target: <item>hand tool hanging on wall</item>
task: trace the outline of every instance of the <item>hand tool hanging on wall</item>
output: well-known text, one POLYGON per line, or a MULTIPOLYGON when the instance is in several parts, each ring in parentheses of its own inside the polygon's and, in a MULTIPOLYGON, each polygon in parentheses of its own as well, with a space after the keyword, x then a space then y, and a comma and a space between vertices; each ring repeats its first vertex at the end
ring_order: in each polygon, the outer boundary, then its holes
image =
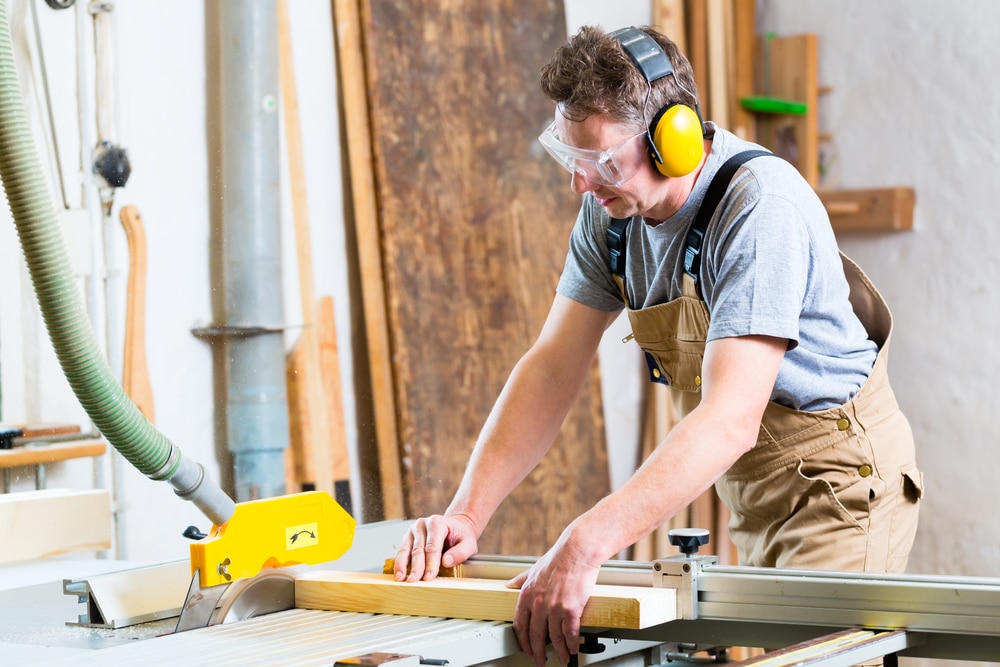
POLYGON ((120 210, 120 219, 127 236, 129 252, 129 270, 127 294, 124 351, 122 378, 123 388, 146 418, 151 422, 155 422, 155 410, 147 364, 145 338, 146 252, 146 240, 144 226, 141 217, 136 206, 126 206, 120 210))

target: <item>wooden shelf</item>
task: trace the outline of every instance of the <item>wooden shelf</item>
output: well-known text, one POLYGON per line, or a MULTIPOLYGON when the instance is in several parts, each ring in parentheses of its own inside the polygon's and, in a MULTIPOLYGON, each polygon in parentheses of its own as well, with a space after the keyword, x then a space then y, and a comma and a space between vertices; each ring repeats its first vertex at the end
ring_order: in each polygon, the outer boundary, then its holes
POLYGON ((915 201, 915 189, 908 187, 893 187, 891 188, 851 190, 818 190, 817 192, 829 215, 832 227, 836 231, 900 231, 913 229, 913 213, 915 201))

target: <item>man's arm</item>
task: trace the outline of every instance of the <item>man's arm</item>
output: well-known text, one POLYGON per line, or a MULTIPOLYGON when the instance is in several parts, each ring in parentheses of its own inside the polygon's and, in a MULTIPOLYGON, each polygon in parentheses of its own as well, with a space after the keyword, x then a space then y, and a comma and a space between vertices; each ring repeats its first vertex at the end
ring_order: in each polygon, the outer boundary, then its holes
POLYGON ((433 579, 442 563, 448 568, 475 554, 476 542, 502 500, 531 472, 553 443, 569 410, 581 390, 604 332, 618 315, 589 307, 557 294, 539 337, 514 368, 482 430, 456 495, 444 515, 419 519, 408 532, 396 556, 396 579, 433 579))
POLYGON ((754 336, 714 340, 708 344, 702 370, 702 398, 698 407, 680 421, 623 487, 610 494, 569 525, 552 548, 526 573, 512 580, 510 586, 522 588, 513 622, 521 648, 540 665, 545 661, 546 638, 550 639, 559 660, 565 664, 577 650, 581 615, 603 563, 656 528, 699 496, 745 452, 754 446, 763 412, 768 402, 788 342, 784 339, 754 336))

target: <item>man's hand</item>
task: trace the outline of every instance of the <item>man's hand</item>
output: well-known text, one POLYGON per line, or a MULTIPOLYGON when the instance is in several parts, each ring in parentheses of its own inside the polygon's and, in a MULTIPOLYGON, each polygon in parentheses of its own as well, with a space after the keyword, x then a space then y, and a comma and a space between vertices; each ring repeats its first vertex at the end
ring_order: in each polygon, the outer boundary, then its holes
POLYGON ((562 664, 568 664, 572 655, 578 652, 581 617, 598 578, 600 566, 586 562, 583 556, 584 550, 567 537, 567 530, 557 544, 528 570, 508 582, 508 587, 521 589, 514 616, 514 628, 521 650, 540 667, 546 663, 546 640, 550 640, 557 657, 562 664))
POLYGON ((470 519, 460 515, 448 516, 438 514, 416 520, 408 530, 395 557, 394 576, 397 581, 418 581, 422 579, 428 581, 437 577, 440 567, 453 567, 465 561, 478 551, 477 533, 470 519))

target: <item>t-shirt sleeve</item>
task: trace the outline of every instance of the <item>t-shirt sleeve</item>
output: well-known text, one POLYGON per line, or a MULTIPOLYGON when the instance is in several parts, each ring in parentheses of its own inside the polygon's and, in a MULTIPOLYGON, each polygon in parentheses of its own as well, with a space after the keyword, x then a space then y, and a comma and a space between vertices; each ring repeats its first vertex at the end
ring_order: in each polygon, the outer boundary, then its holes
POLYGON ((609 221, 607 216, 594 214, 591 197, 586 195, 570 237, 566 260, 557 288, 557 293, 598 310, 609 312, 621 310, 624 306, 621 294, 608 267, 609 252, 606 244, 605 233, 609 221))
POLYGON ((712 290, 706 297, 711 315, 708 340, 732 336, 763 335, 789 339, 793 347, 798 344, 800 319, 811 273, 810 265, 813 260, 812 242, 802 214, 792 202, 778 195, 764 194, 737 214, 714 253, 712 290))

